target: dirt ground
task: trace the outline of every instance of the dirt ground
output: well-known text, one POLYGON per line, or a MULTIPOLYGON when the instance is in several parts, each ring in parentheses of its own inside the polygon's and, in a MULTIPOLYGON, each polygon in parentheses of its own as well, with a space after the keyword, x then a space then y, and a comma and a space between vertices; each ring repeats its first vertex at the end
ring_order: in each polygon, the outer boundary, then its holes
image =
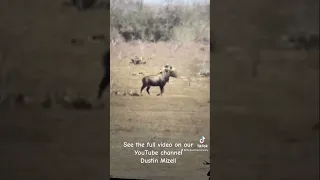
MULTIPOLYGON (((199 71, 203 69, 209 70, 209 47, 201 44, 185 44, 173 52, 171 50, 175 43, 162 43, 152 44, 144 43, 140 46, 138 42, 136 43, 125 43, 119 44, 111 48, 111 92, 117 91, 122 92, 129 90, 139 92, 142 84, 141 80, 143 76, 138 73, 141 72, 145 75, 150 75, 159 73, 160 68, 168 63, 174 67, 178 73, 178 78, 171 78, 165 87, 163 97, 156 95, 160 92, 159 87, 151 87, 149 96, 144 89, 143 96, 133 96, 111 95, 110 100, 110 146, 111 166, 110 173, 116 177, 120 176, 124 177, 152 179, 207 179, 206 175, 210 167, 203 165, 204 160, 209 160, 209 151, 205 152, 183 152, 183 155, 177 157, 177 164, 141 164, 140 161, 141 156, 134 156, 134 149, 146 149, 151 150, 151 148, 123 148, 123 142, 154 142, 158 143, 162 142, 175 143, 194 143, 194 147, 185 149, 196 149, 195 145, 199 144, 199 140, 203 135, 209 139, 210 135, 210 103, 208 102, 210 98, 210 79, 196 76, 199 71), (136 56, 146 58, 146 64, 140 65, 130 65, 131 58, 136 56)), ((182 148, 154 148, 154 150, 173 150, 182 148)), ((160 158, 160 156, 148 156, 151 157, 160 158)), ((209 141, 205 144, 210 145, 209 141)))
MULTIPOLYGON (((144 92, 142 97, 120 96, 111 96, 111 117, 109 122, 109 110, 78 111, 64 109, 58 106, 45 110, 39 104, 46 92, 70 90, 76 93, 80 93, 91 99, 95 98, 98 83, 102 75, 101 56, 105 48, 104 44, 90 42, 86 40, 89 35, 108 32, 109 28, 107 12, 102 10, 79 12, 72 8, 61 5, 61 1, 17 0, 3 0, 0 6, 0 51, 6 55, 6 70, 11 75, 5 89, 12 93, 21 92, 34 98, 36 102, 30 106, 0 107, 0 179, 67 180, 107 179, 109 164, 109 146, 112 157, 110 169, 114 176, 133 176, 138 173, 147 177, 158 176, 163 179, 206 179, 207 166, 202 165, 202 160, 208 160, 209 154, 204 152, 197 156, 193 153, 179 157, 177 164, 169 165, 153 164, 149 166, 141 165, 130 150, 120 149, 123 141, 132 142, 146 140, 178 142, 189 141, 197 142, 201 135, 207 136, 211 135, 211 178, 217 180, 314 180, 319 179, 319 131, 311 129, 319 120, 319 52, 315 50, 308 53, 301 51, 266 49, 262 52, 262 61, 257 78, 251 78, 251 65, 243 51, 229 53, 211 54, 211 95, 209 96, 209 79, 191 79, 191 86, 188 78, 171 79, 165 88, 164 97, 157 97, 158 89, 152 87, 150 97, 144 92), (70 43, 71 38, 84 38, 84 46, 75 46, 70 43), (209 97, 211 101, 211 123, 209 123, 209 97), (110 135, 111 145, 107 144, 110 135)), ((154 57, 144 66, 131 66, 125 58, 141 54, 140 45, 120 44, 118 49, 112 49, 112 65, 116 66, 113 72, 118 74, 118 83, 112 78, 112 89, 117 90, 139 90, 141 76, 132 76, 132 73, 141 72, 153 74, 166 62, 178 68, 181 76, 187 76, 189 70, 198 70, 190 63, 205 59, 206 55, 199 51, 197 45, 184 46, 173 57, 168 49, 169 44, 145 45, 144 58, 154 57), (119 59, 120 50, 122 54, 119 59)), ((232 46, 231 39, 236 36, 241 38, 235 45, 239 47, 242 41, 248 37, 240 34, 247 31, 236 26, 225 19, 233 16, 220 14, 213 25, 221 28, 217 30, 220 38, 219 42, 232 46)), ((231 13, 230 8, 220 8, 224 6, 240 6, 232 0, 221 2, 218 6, 221 13, 231 13)), ((298 6, 303 2, 298 0, 293 3, 298 6)), ((311 21, 307 24, 315 25, 318 21, 311 21)), ((109 101, 106 96, 103 101, 109 101)), ((246 13, 246 8, 241 9, 246 13)))

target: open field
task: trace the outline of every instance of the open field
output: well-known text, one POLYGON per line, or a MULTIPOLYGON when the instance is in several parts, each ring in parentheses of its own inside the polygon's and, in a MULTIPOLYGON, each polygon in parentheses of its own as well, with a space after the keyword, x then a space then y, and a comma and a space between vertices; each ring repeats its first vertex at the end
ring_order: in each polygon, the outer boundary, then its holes
MULTIPOLYGON (((32 98, 34 102, 25 106, 15 105, 16 106, 6 105, 0 107, 1 147, 1 179, 84 179, 105 179, 108 175, 106 170, 109 166, 109 146, 108 142, 110 124, 108 110, 94 110, 90 111, 68 110, 56 104, 50 109, 43 109, 40 104, 47 92, 57 92, 69 91, 73 94, 80 94, 91 100, 95 98, 98 84, 103 74, 103 69, 101 65, 101 56, 105 49, 105 44, 87 41, 87 36, 107 32, 109 28, 107 12, 103 10, 95 10, 84 12, 78 12, 71 7, 62 6, 60 1, 40 2, 33 0, 23 4, 18 0, 6 1, 6 6, 0 6, 1 29, 1 52, 4 56, 4 66, 1 66, 1 77, 9 77, 1 87, 10 93, 21 93, 32 98), (73 38, 84 39, 83 45, 74 45, 70 43, 73 38)), ((198 84, 206 84, 206 87, 198 87, 191 84, 191 88, 179 89, 173 88, 176 86, 188 86, 188 82, 172 79, 166 89, 162 102, 174 95, 171 99, 184 100, 191 104, 179 113, 181 118, 176 121, 170 121, 172 127, 165 126, 163 137, 167 136, 174 132, 181 137, 186 128, 175 131, 176 125, 184 120, 189 124, 194 122, 199 126, 189 129, 183 136, 192 136, 192 141, 198 141, 198 135, 209 136, 209 97, 208 78, 198 84), (200 98, 185 98, 180 91, 195 95, 200 98), (197 92, 197 88, 204 89, 204 92, 197 92)), ((203 153, 203 157, 198 157, 199 161, 197 165, 191 164, 188 169, 196 172, 196 176, 205 177, 208 167, 201 164, 203 160, 208 160, 208 155, 203 153)), ((117 176, 128 175, 137 171, 128 171, 127 163, 115 163, 113 169, 117 176), (127 174, 118 173, 127 170, 127 174)), ((130 101, 130 97, 117 97, 119 104, 118 109, 122 109, 123 103, 131 104, 134 109, 139 102, 130 101)), ((160 116, 159 106, 149 106, 154 109, 154 114, 164 122, 170 122, 164 117, 173 115, 169 112, 160 116)), ((122 121, 125 128, 131 124, 127 122, 123 112, 117 122, 115 118, 112 123, 118 123, 122 121)), ((135 131, 122 133, 120 137, 139 137, 135 131)), ((182 103, 178 101, 170 103, 173 112, 178 110, 182 103)), ((169 176, 174 176, 184 173, 183 166, 179 166, 180 170, 169 176)), ((160 98, 144 96, 137 99, 143 102, 143 98, 154 99, 160 98)), ((139 119, 147 123, 155 123, 149 119, 139 119)), ((162 52, 158 52, 157 56, 166 58, 167 55, 162 56, 162 52)), ((179 63, 169 62, 178 68, 179 63)), ((185 163, 189 160, 183 159, 179 163, 185 163)), ((131 86, 132 90, 141 87, 137 86, 131 86)), ((108 102, 107 93, 103 100, 108 102)), ((153 88, 150 92, 154 93, 158 90, 153 88)), ((163 66, 163 60, 157 64, 163 66)), ((152 128, 144 135, 149 135, 152 128)), ((154 72, 157 67, 149 71, 154 72)), ((125 66, 129 68, 127 61, 125 66)), ((132 76, 129 72, 126 76, 132 76)), ((172 141, 179 141, 171 138, 172 141)))
POLYGON ((319 128, 319 71, 318 66, 309 67, 310 62, 317 62, 319 57, 318 51, 309 52, 309 57, 304 59, 306 53, 302 51, 280 51, 270 50, 262 54, 262 61, 259 76, 255 78, 251 78, 251 68, 250 63, 227 55, 213 55, 214 61, 212 76, 221 78, 213 78, 214 92, 211 97, 212 115, 211 144, 211 179, 237 180, 260 179, 297 180, 302 179, 314 180, 318 178, 319 156, 319 130, 314 125, 318 123, 319 128))
MULTIPOLYGON (((142 44, 143 52, 140 51, 139 44, 129 43, 117 45, 111 48, 111 91, 117 91, 122 92, 129 90, 140 92, 142 75, 137 74, 142 71, 145 75, 157 74, 162 66, 167 63, 173 66, 179 74, 179 78, 171 78, 165 87, 163 97, 155 95, 160 92, 159 87, 151 87, 149 96, 145 90, 142 96, 133 96, 111 95, 110 100, 110 137, 111 174, 116 176, 145 178, 150 179, 206 179, 206 174, 209 168, 201 163, 205 160, 209 160, 209 152, 184 152, 182 156, 177 156, 177 164, 140 164, 140 156, 134 156, 133 149, 147 149, 145 148, 122 148, 123 142, 148 142, 189 143, 199 144, 199 139, 203 136, 209 138, 210 134, 210 106, 209 102, 210 94, 210 79, 198 77, 195 74, 203 68, 209 69, 209 56, 208 47, 198 44, 183 45, 176 51, 172 53, 171 43, 146 43, 142 44), (130 59, 136 56, 141 56, 141 52, 146 60, 146 65, 129 65, 130 59), (201 47, 205 47, 205 51, 201 50, 201 47), (138 75, 131 75, 134 73, 138 75)), ((155 150, 160 150, 164 149, 171 150, 170 148, 155 148, 155 150)), ((173 148, 173 150, 182 148, 173 148)))
POLYGON ((298 180, 302 179, 315 180, 319 178, 319 48, 315 48, 308 52, 302 50, 286 49, 278 43, 282 36, 299 30, 319 33, 319 1, 315 0, 304 1, 300 0, 286 1, 245 0, 239 5, 232 0, 211 2, 211 28, 215 32, 218 54, 211 54, 212 63, 211 76, 212 93, 211 97, 212 117, 211 140, 211 178, 217 180, 272 180, 298 180), (261 60, 257 69, 259 73, 256 77, 252 77, 253 61, 261 60), (313 127, 318 123, 318 129, 313 127))
MULTIPOLYGON (((103 10, 94 10, 81 13, 72 8, 61 6, 62 1, 16 0, 5 0, 0 3, 0 51, 5 54, 6 64, 5 69, 10 78, 4 87, 8 92, 23 93, 34 98, 36 102, 28 106, 0 107, 0 179, 27 180, 105 180, 108 175, 106 170, 109 166, 109 150, 118 159, 112 158, 111 170, 115 176, 148 176, 170 176, 162 179, 178 179, 179 175, 193 179, 206 179, 207 166, 202 165, 202 160, 208 160, 208 153, 202 153, 196 156, 192 153, 179 157, 178 164, 165 166, 154 164, 147 166, 138 163, 138 158, 131 156, 133 151, 120 149, 122 141, 165 140, 172 142, 197 141, 202 135, 209 136, 209 123, 213 127, 210 131, 211 137, 211 179, 217 180, 319 180, 319 128, 312 128, 319 120, 319 53, 316 49, 309 52, 266 48, 262 50, 258 76, 253 79, 249 52, 241 47, 251 45, 253 40, 248 17, 255 17, 259 20, 272 10, 276 11, 280 5, 287 7, 282 13, 294 14, 302 20, 302 27, 316 27, 311 29, 318 30, 318 0, 295 0, 289 3, 285 1, 268 1, 270 6, 264 6, 263 1, 244 0, 241 5, 234 0, 218 1, 213 6, 215 15, 210 19, 218 38, 217 43, 222 46, 219 54, 211 54, 211 111, 212 123, 208 121, 209 104, 208 79, 197 80, 192 78, 190 87, 188 78, 171 79, 165 88, 164 97, 154 96, 159 92, 158 88, 151 88, 151 96, 144 92, 142 97, 122 96, 111 96, 111 120, 107 109, 87 111, 67 110, 55 105, 52 109, 44 109, 39 105, 46 92, 63 91, 67 89, 75 93, 79 92, 90 99, 95 99, 97 86, 102 75, 101 56, 105 49, 105 44, 86 42, 87 36, 98 33, 108 32, 109 26, 107 12, 103 10), (259 16, 248 11, 260 5, 267 8, 259 16), (73 38, 85 39, 83 46, 74 46, 69 42, 73 38), (109 136, 109 126, 111 126, 111 147, 107 143, 109 136), (297 11, 300 7, 307 9, 308 13, 297 11), (233 46, 232 53, 225 50, 233 46)), ((168 51, 170 44, 144 44, 144 57, 153 59, 145 65, 137 66, 128 65, 131 55, 141 55, 140 45, 119 44, 112 52, 113 75, 119 73, 118 79, 112 78, 111 85, 114 90, 140 90, 140 75, 131 76, 141 71, 147 74, 155 74, 164 63, 173 64, 179 71, 180 75, 188 77, 188 69, 199 71, 191 65, 196 59, 203 60, 208 55, 198 50, 198 45, 183 46, 173 55, 168 51)), ((263 26, 263 30, 274 29, 263 26)), ((110 100, 106 96, 103 101, 110 100)))
MULTIPOLYGON (((99 81, 103 74, 103 69, 101 65, 101 56, 105 49, 105 44, 90 42, 86 38, 91 35, 108 32, 109 27, 108 23, 109 19, 107 11, 102 9, 83 12, 78 12, 75 8, 63 6, 61 0, 51 1, 43 1, 33 0, 26 2, 19 0, 1 1, 0 10, 0 52, 6 54, 5 67, 1 65, 1 70, 6 69, 5 73, 0 75, 9 74, 9 81, 0 87, 6 89, 10 93, 22 93, 33 98, 35 102, 29 105, 20 107, 0 106, 0 150, 1 168, 0 179, 38 179, 55 180, 106 179, 108 175, 109 159, 109 146, 108 142, 109 130, 109 115, 107 109, 87 111, 67 110, 58 106, 54 106, 50 109, 43 109, 40 104, 44 97, 46 92, 61 92, 69 89, 74 94, 80 93, 91 100, 95 99, 99 81), (70 43, 72 38, 79 38, 84 39, 84 46, 75 46, 70 43)), ((107 101, 106 97, 103 101, 107 101)))

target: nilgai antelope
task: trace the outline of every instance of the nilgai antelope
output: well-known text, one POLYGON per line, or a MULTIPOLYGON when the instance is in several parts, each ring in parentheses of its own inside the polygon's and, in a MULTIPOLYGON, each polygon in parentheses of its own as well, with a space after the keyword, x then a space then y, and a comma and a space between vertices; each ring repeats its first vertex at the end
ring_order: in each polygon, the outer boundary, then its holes
POLYGON ((110 50, 107 50, 103 55, 102 60, 103 58, 104 75, 99 85, 98 96, 97 94, 97 99, 101 99, 103 93, 106 88, 110 83, 110 50))
POLYGON ((149 95, 150 95, 150 93, 149 91, 151 86, 159 86, 160 88, 160 93, 156 95, 158 96, 161 95, 164 93, 164 87, 169 80, 170 76, 171 77, 177 78, 177 74, 174 69, 171 69, 171 70, 160 72, 159 74, 155 75, 149 75, 142 78, 142 85, 140 93, 140 95, 146 86, 147 88, 146 90, 149 95))

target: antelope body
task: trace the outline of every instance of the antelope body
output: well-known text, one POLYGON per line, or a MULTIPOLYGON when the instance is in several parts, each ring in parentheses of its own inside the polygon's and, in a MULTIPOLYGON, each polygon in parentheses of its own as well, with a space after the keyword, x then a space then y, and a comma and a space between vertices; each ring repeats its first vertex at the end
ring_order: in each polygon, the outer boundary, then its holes
POLYGON ((149 75, 142 78, 142 85, 140 93, 144 90, 145 87, 147 87, 146 91, 150 96, 150 92, 149 91, 151 86, 159 86, 160 90, 160 93, 156 95, 158 95, 158 96, 163 94, 164 90, 164 87, 169 80, 170 77, 177 77, 177 74, 173 71, 175 70, 170 70, 166 72, 160 72, 159 74, 155 75, 149 75))

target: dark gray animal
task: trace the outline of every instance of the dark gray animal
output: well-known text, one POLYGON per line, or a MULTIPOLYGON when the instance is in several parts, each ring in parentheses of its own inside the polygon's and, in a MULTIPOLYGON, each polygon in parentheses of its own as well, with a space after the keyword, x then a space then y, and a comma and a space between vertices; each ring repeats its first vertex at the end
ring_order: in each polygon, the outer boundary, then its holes
POLYGON ((103 93, 106 88, 110 83, 110 50, 107 50, 103 55, 102 60, 103 58, 104 75, 99 85, 98 96, 97 94, 97 99, 100 99, 101 98, 103 93))
POLYGON ((177 74, 173 69, 166 72, 160 72, 159 74, 155 75, 149 75, 142 78, 142 85, 140 93, 140 95, 146 86, 147 88, 146 90, 149 95, 150 95, 150 93, 149 91, 151 86, 159 86, 160 88, 160 93, 156 95, 158 96, 161 95, 164 93, 164 87, 169 80, 170 76, 171 77, 177 78, 177 74))
POLYGON ((319 35, 315 33, 311 33, 301 32, 300 33, 289 36, 288 41, 294 44, 294 47, 297 49, 303 49, 307 51, 314 48, 314 49, 318 49, 319 47, 319 35))
POLYGON ((78 8, 78 10, 86 10, 92 7, 97 1, 98 0, 72 0, 72 2, 71 0, 72 4, 78 8))

